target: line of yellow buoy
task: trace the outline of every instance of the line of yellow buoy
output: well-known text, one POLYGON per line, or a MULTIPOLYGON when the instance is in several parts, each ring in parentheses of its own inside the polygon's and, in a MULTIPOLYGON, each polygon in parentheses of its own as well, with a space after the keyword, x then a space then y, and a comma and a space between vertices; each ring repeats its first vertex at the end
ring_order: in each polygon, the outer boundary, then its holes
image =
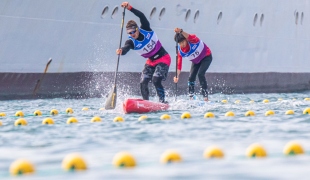
MULTIPOLYGON (((62 169, 66 171, 81 171, 87 169, 87 163, 81 155, 77 153, 67 155, 62 162, 62 169)), ((112 161, 112 165, 118 168, 131 168, 136 166, 137 164, 136 160, 132 154, 128 152, 118 152, 114 157, 112 161)), ((10 169, 10 175, 20 175, 27 174, 35 172, 35 168, 33 164, 29 161, 24 159, 19 159, 11 164, 10 169)), ((257 143, 254 143, 247 148, 245 153, 246 157, 251 158, 263 158, 267 156, 267 152, 263 146, 257 143)), ((160 157, 159 161, 164 164, 182 162, 182 156, 175 150, 166 150, 160 157)), ((283 150, 283 154, 287 156, 297 155, 304 154, 304 149, 299 143, 295 142, 290 142, 285 145, 283 150)), ((216 146, 207 147, 203 153, 203 157, 207 159, 219 159, 224 158, 225 155, 222 149, 216 146)))
MULTIPOLYGON (((23 117, 24 115, 25 114, 21 111, 17 111, 15 114, 15 116, 19 117, 23 117)), ((52 109, 50 112, 51 115, 58 115, 59 113, 57 109, 52 109)), ((68 108, 64 111, 68 114, 73 114, 74 112, 72 108, 68 108)), ((34 112, 34 116, 41 116, 42 114, 43 113, 39 110, 37 110, 34 112)), ((225 99, 220 101, 224 104, 227 104, 229 101, 225 99)), ((271 101, 267 99, 265 99, 261 102, 264 103, 268 103, 271 101)), ((88 107, 84 107, 83 106, 82 111, 88 111, 89 109, 88 107)), ((3 117, 7 115, 3 112, 0 112, 0 117, 3 117)), ((241 100, 237 100, 233 103, 237 104, 240 104, 241 100)), ((304 101, 310 101, 310 98, 304 98, 304 101)), ((255 103, 255 101, 254 100, 250 100, 249 103, 255 103)), ((284 99, 280 98, 279 97, 278 101, 282 101, 284 99)), ((104 108, 100 108, 99 110, 105 110, 104 108)), ((288 110, 291 111, 293 110, 288 110)), ((293 100, 295 100, 294 98, 293 100)))
MULTIPOLYGON (((191 114, 188 112, 186 112, 181 115, 181 119, 186 119, 191 118, 191 114)), ((212 112, 208 112, 203 116, 206 118, 212 118, 216 116, 212 113, 212 112)), ((161 116, 160 119, 164 120, 168 120, 171 119, 171 116, 167 114, 165 114, 161 116)), ((255 116, 255 112, 251 110, 250 110, 245 113, 245 116, 255 116)), ((58 110, 56 109, 52 109, 50 112, 50 114, 54 116, 59 114, 58 110)), ((24 113, 21 111, 17 111, 15 114, 16 117, 24 117, 24 113)), ((268 116, 273 115, 276 113, 272 110, 268 110, 265 114, 265 116, 268 116)), ((36 110, 34 113, 34 116, 42 116, 42 112, 40 110, 36 110)), ((292 115, 296 113, 292 110, 288 110, 284 113, 287 115, 292 115)), ((117 116, 114 120, 114 122, 123 122, 124 120, 122 118, 118 117, 117 116)), ((73 114, 74 110, 73 112, 72 108, 67 108, 65 112, 68 114, 73 114)), ((235 116, 234 112, 230 111, 229 111, 224 115, 227 116, 235 116)), ((310 108, 306 108, 305 110, 304 108, 303 114, 310 114, 310 108)), ((6 113, 2 112, 0 112, 0 117, 5 117, 6 115, 6 113)), ((144 120, 147 119, 147 115, 146 117, 141 117, 140 120, 144 120)), ((87 109, 88 111, 88 108, 84 108, 82 109, 87 109)))
MULTIPOLYGON (((25 116, 23 112, 24 111, 17 111, 15 114, 16 117, 23 117, 25 116)), ((50 112, 51 115, 58 115, 59 113, 60 112, 56 109, 52 109, 50 112)), ((39 110, 35 110, 37 111, 34 111, 33 115, 36 116, 42 116, 42 112, 39 110)), ((72 108, 68 108, 64 111, 68 114, 73 114, 74 112, 72 108)), ((2 112, 0 112, 0 117, 5 117, 6 115, 6 113, 2 112)), ((90 109, 86 107, 85 107, 81 109, 83 110, 81 111, 87 111, 90 109)), ((101 110, 103 110, 103 108, 98 109, 101 110)))
MULTIPOLYGON (((191 114, 189 112, 185 112, 181 115, 181 119, 186 119, 191 118, 191 114)), ((210 112, 206 112, 208 113, 205 113, 204 118, 213 118, 215 117, 214 113, 210 112)), ((163 114, 160 118, 162 120, 170 120, 171 118, 171 116, 167 114, 163 114)), ((256 115, 254 111, 250 110, 251 111, 248 111, 243 115, 248 116, 254 116, 256 115)), ((226 118, 227 117, 230 117, 235 116, 235 113, 231 111, 229 111, 225 113, 226 118)), ((268 116, 275 115, 275 112, 272 110, 268 110, 265 114, 265 116, 268 116)), ((284 114, 288 115, 292 115, 295 114, 293 110, 289 110, 284 114)), ((310 114, 310 108, 306 108, 303 112, 303 114, 310 114)), ((145 120, 146 118, 142 119, 145 120)))
MULTIPOLYGON (((19 117, 23 117, 24 115, 25 114, 21 111, 17 111, 15 114, 15 116, 19 117)), ((51 115, 58 115, 59 113, 57 109, 52 109, 50 112, 51 115)), ((72 108, 68 108, 64 111, 68 114, 73 114, 74 112, 72 108)), ((34 112, 34 116, 41 116, 42 114, 43 113, 39 110, 37 110, 34 112)), ((227 104, 229 101, 225 99, 220 101, 223 102, 221 103, 227 104)), ((270 101, 271 100, 265 99, 261 102, 265 103, 269 103, 270 101)), ((88 107, 84 107, 83 106, 82 111, 88 111, 89 109, 88 107)), ((3 112, 0 112, 0 117, 3 117, 7 115, 3 112)), ((237 104, 240 104, 241 100, 237 100, 233 103, 237 104)), ((304 101, 310 101, 310 98, 305 98, 304 101)), ((249 103, 255 103, 255 101, 254 100, 250 100, 249 103)), ((278 101, 282 101, 284 99, 279 98, 278 101)), ((104 108, 100 108, 99 110, 105 110, 104 108)), ((288 111, 293 111, 291 110, 290 110, 288 111)), ((295 100, 294 98, 293 100, 295 100)))
MULTIPOLYGON (((15 126, 24 125, 28 125, 27 121, 23 118, 20 118, 15 121, 15 126)), ((45 118, 42 122, 42 124, 46 124, 50 125, 55 123, 54 122, 52 118, 45 118)), ((188 119, 192 117, 190 113, 189 112, 185 112, 181 114, 181 119, 188 119)), ((79 123, 78 122, 78 121, 75 117, 71 117, 67 119, 67 124, 79 123)), ((170 120, 171 116, 167 114, 164 114, 160 116, 161 121, 162 120, 170 120)), ((118 116, 113 119, 113 122, 123 122, 125 121, 123 117, 118 116)), ((210 112, 206 112, 208 113, 205 113, 204 118, 213 118, 215 117, 214 113, 210 112)), ((91 122, 102 122, 101 118, 98 116, 96 116, 91 119, 91 122)), ((247 111, 244 116, 254 116, 256 115, 254 111, 247 111)), ((234 112, 230 111, 229 111, 224 115, 227 117, 231 117, 235 116, 234 112)), ((149 116, 143 115, 141 116, 140 116, 138 120, 140 121, 147 120, 149 116)), ((265 113, 265 116, 270 116, 275 114, 275 112, 271 110, 270 110, 265 113)), ((310 116, 310 108, 306 108, 303 112, 303 114, 309 114, 310 116)), ((16 111, 16 116, 20 117, 24 116, 22 111, 18 111, 17 113, 16 111)), ((291 110, 289 110, 284 114, 289 115, 293 115, 295 111, 291 110)), ((51 115, 53 112, 53 116, 59 112, 57 110, 53 109, 51 115)), ((72 111, 67 109, 69 113, 74 111, 72 111)), ((2 122, 0 120, 0 126, 2 126, 2 122)), ((37 111, 36 112, 37 114, 41 114, 37 111)))
MULTIPOLYGON (((261 102, 264 103, 265 103, 265 104, 270 102, 270 100, 269 99, 265 99, 261 102)), ((225 100, 221 100, 221 103, 226 104, 229 102, 228 100, 224 99, 225 100)), ((236 104, 240 104, 241 102, 241 100, 235 100, 234 104, 235 103, 236 104)), ((310 98, 304 98, 304 101, 310 101, 310 98)), ((250 100, 249 103, 255 103, 255 101, 254 100, 250 100)), ((283 99, 281 98, 279 98, 278 101, 283 101, 283 99)), ((292 99, 293 101, 297 99, 294 99, 296 98, 292 99)))
MULTIPOLYGON (((27 121, 23 118, 20 118, 16 120, 14 124, 16 126, 20 126, 20 125, 24 126, 28 125, 27 121)), ((51 118, 45 118, 42 122, 42 124, 50 125, 54 124, 54 120, 51 118)), ((71 118, 68 118, 66 123, 69 124, 78 123, 78 122, 77 118, 73 117, 69 117, 71 118)), ((91 122, 102 122, 101 118, 98 116, 96 116, 91 119, 91 122)))

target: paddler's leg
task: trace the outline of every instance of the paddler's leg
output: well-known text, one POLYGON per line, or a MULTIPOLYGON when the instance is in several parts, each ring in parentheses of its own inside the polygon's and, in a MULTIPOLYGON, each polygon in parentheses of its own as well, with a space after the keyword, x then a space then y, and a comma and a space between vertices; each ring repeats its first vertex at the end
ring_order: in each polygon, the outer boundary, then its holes
POLYGON ((200 63, 200 67, 198 72, 198 76, 200 84, 200 91, 201 95, 203 95, 204 100, 207 101, 208 101, 208 93, 207 88, 208 90, 207 82, 205 76, 205 74, 209 67, 212 61, 212 56, 210 55, 211 56, 206 56, 200 63))
POLYGON ((200 65, 201 64, 196 64, 192 63, 189 75, 188 84, 188 94, 189 92, 188 96, 192 99, 194 97, 195 89, 195 82, 196 78, 200 65))
POLYGON ((149 100, 149 92, 148 85, 150 81, 155 70, 155 67, 150 66, 147 64, 145 64, 145 66, 143 70, 141 75, 140 86, 141 94, 143 99, 145 100, 149 100))
POLYGON ((162 81, 165 81, 167 77, 169 69, 169 66, 167 64, 163 63, 160 63, 156 65, 154 74, 153 75, 152 81, 156 89, 157 94, 159 98, 159 102, 164 103, 168 103, 165 100, 165 90, 162 84, 162 81))

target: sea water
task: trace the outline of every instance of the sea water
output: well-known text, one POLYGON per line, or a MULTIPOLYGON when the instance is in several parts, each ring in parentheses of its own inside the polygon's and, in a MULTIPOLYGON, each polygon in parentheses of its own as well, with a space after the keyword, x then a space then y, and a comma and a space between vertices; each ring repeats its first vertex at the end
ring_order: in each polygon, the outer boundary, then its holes
POLYGON ((190 101, 186 96, 169 97, 170 107, 169 111, 144 114, 148 116, 147 120, 137 121, 142 114, 124 114, 122 110, 122 101, 127 97, 119 97, 116 109, 107 111, 100 109, 104 106, 105 98, 79 99, 56 99, 22 100, 1 101, 0 112, 5 112, 6 116, 0 118, 3 124, 0 128, 0 179, 10 179, 9 168, 12 162, 21 158, 27 159, 35 165, 36 173, 25 177, 32 179, 186 179, 289 179, 297 178, 307 179, 310 174, 310 115, 304 115, 303 110, 310 106, 310 101, 304 101, 310 94, 305 93, 271 94, 240 94, 232 95, 216 94, 210 95, 210 102, 206 103, 198 100, 190 101), (61 162, 66 155, 77 152, 84 158, 88 166, 88 170, 81 172, 66 172, 61 169, 61 162), (122 151, 130 152, 135 158, 137 163, 136 168, 126 169, 113 168, 112 161, 114 155, 122 151), (161 154, 168 149, 173 149, 180 153, 183 159, 180 163, 164 165, 159 162, 161 154), (245 157, 246 148, 254 143, 260 143, 267 151, 267 157, 258 159, 245 157), (304 155, 288 157, 282 154, 284 146, 291 141, 295 141, 301 144, 305 151, 304 155), (216 145, 222 149, 225 154, 224 159, 214 159, 210 160, 203 158, 203 150, 212 145, 216 145), (24 112, 25 118, 28 122, 28 126, 14 126, 14 121, 19 119, 13 115, 20 110, 24 112), (42 125, 42 120, 47 117, 53 117, 55 125, 42 125), (76 117, 79 122, 75 124, 66 124, 68 117, 76 117), (95 116, 100 116, 103 120, 99 123, 91 123, 90 119, 95 116), (126 120, 122 123, 112 122, 116 116, 122 116, 126 120), (191 119, 181 119, 181 114, 188 111, 191 115, 191 119), (251 117, 244 117, 247 110, 253 110, 256 115, 251 117), (160 120, 160 116, 167 113, 171 116, 171 120, 160 120), (214 112, 215 118, 203 118, 206 112, 214 112), (273 110, 276 114, 272 116, 264 116, 267 110, 273 110), (36 109, 42 111, 43 116, 34 116, 33 113, 36 109), (55 116, 50 115, 51 109, 57 109, 60 113, 55 116), (225 113, 229 111, 234 112, 235 117, 226 117, 225 113), (70 107, 74 110, 74 114, 66 114, 65 110, 70 107), (285 115, 286 110, 294 110, 295 115, 285 115), (268 99, 270 103, 263 103, 263 99, 268 99), (84 106, 90 109, 83 112, 84 106), (227 99, 227 104, 221 101, 227 99), (240 100, 239 104, 234 102, 240 100))

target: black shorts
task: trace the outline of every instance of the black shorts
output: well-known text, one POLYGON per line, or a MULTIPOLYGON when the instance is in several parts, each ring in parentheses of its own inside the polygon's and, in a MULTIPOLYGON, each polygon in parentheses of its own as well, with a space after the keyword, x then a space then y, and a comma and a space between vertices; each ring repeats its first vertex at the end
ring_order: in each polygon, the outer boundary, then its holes
POLYGON ((145 79, 149 79, 151 80, 153 76, 156 77, 161 77, 163 81, 165 81, 167 77, 169 69, 169 66, 167 64, 163 63, 160 63, 155 66, 151 66, 147 64, 146 63, 142 72, 141 79, 142 82, 145 79))

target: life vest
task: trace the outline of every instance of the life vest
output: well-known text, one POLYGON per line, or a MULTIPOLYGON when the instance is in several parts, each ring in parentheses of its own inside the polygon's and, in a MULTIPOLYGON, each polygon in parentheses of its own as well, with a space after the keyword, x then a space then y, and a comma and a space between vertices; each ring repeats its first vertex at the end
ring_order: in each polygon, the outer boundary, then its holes
POLYGON ((147 31, 139 28, 139 32, 143 35, 144 35, 144 39, 141 41, 135 39, 130 36, 128 37, 133 41, 134 45, 134 49, 137 53, 145 58, 149 58, 156 54, 158 51, 162 46, 155 32, 153 31, 147 31))

